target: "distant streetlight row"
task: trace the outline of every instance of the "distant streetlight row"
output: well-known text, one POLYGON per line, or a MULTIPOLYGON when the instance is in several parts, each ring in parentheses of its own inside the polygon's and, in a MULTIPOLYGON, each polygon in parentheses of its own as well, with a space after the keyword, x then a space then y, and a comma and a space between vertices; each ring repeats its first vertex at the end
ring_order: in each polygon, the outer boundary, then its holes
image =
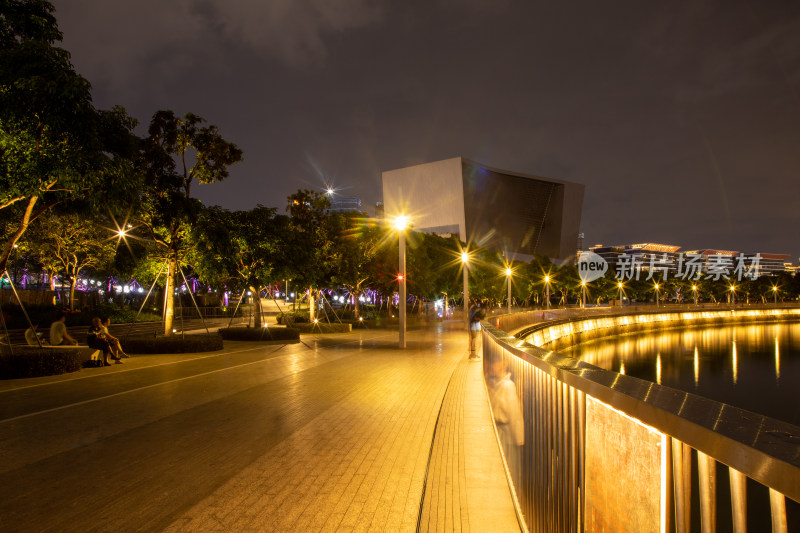
MULTIPOLYGON (((392 226, 398 231, 399 241, 399 271, 398 275, 400 304, 399 309, 400 324, 399 331, 399 348, 406 348, 406 309, 405 302, 407 298, 406 259, 405 233, 409 226, 409 217, 403 214, 394 218, 392 226)), ((461 254, 461 260, 463 267, 463 301, 465 322, 469 329, 469 281, 468 276, 470 253, 465 249, 461 254)), ((505 273, 507 280, 507 312, 511 313, 511 279, 513 275, 513 270, 510 265, 506 264, 505 273)), ((546 309, 550 310, 550 291, 551 277, 546 273, 543 279, 546 290, 546 309)), ((586 307, 587 287, 587 280, 581 280, 581 308, 586 307)), ((655 282, 654 287, 656 294, 656 306, 660 306, 660 285, 655 282)), ((618 284, 620 305, 622 306, 624 283, 620 280, 618 284)), ((692 284, 695 305, 698 305, 698 285, 692 284)), ((730 302, 735 303, 735 285, 730 284, 730 302)), ((773 285, 774 300, 777 305, 778 287, 773 285)), ((329 187, 328 194, 333 192, 329 187)))

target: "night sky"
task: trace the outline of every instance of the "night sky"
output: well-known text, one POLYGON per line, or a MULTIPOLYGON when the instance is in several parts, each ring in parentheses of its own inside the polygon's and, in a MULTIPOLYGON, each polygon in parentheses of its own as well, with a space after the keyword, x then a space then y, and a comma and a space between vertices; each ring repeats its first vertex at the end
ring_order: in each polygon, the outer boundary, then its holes
POLYGON ((459 156, 497 168, 586 184, 582 226, 586 245, 659 242, 697 248, 789 253, 796 264, 800 248, 800 1, 596 1, 411 0, 384 2, 364 0, 55 0, 56 16, 77 70, 93 84, 94 103, 103 109, 119 103, 141 122, 140 134, 158 108, 197 113, 218 126, 224 136, 244 149, 244 158, 224 183, 196 188, 204 203, 245 210, 258 203, 283 209, 288 195, 300 188, 322 189, 328 180, 345 196, 359 196, 370 209, 381 197, 381 171, 459 156))

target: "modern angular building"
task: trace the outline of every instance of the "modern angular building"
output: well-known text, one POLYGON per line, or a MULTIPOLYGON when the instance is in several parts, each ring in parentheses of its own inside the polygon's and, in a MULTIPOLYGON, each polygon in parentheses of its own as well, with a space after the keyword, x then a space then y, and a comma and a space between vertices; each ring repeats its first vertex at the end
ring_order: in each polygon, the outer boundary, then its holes
POLYGON ((464 158, 459 157, 450 159, 383 172, 383 197, 386 218, 404 214, 411 216, 414 230, 432 233, 457 235, 461 240, 504 252, 507 256, 525 260, 538 253, 556 259, 574 258, 581 217, 581 212, 585 185, 490 168, 464 158))

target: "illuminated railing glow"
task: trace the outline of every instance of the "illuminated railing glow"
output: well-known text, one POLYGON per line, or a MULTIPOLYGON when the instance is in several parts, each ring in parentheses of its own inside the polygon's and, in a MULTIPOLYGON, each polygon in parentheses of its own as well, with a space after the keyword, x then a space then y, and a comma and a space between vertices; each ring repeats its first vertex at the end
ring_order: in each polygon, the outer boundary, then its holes
MULTIPOLYGON (((690 326, 700 322, 725 320, 759 320, 780 318, 793 319, 800 319, 800 309, 752 309, 743 311, 739 310, 726 310, 697 312, 647 313, 632 315, 614 316, 598 318, 593 317, 585 318, 570 317, 571 322, 547 324, 541 322, 528 333, 522 333, 517 335, 533 345, 543 347, 555 341, 565 338, 570 338, 577 334, 591 333, 614 328, 625 328, 632 325, 642 326, 655 325, 677 326, 679 327, 690 326)), ((613 330, 609 334, 616 334, 613 330)))
POLYGON ((771 502, 765 512, 775 531, 790 531, 799 524, 787 524, 786 499, 800 503, 800 428, 701 397, 599 368, 536 346, 583 335, 611 335, 616 329, 689 326, 707 321, 800 320, 800 308, 687 310, 663 311, 625 310, 572 310, 538 311, 501 316, 483 325, 484 373, 510 483, 518 500, 521 522, 526 530, 538 532, 604 530, 667 531, 715 531, 722 512, 737 531, 747 531, 748 511, 753 514, 755 505, 746 498, 748 490, 771 502), (509 441, 507 407, 499 404, 500 375, 507 371, 513 381, 524 425, 523 445, 509 441), (528 334, 527 343, 494 326, 498 323, 518 332, 536 321, 539 326, 528 334), (730 480, 718 485, 723 476, 730 480))

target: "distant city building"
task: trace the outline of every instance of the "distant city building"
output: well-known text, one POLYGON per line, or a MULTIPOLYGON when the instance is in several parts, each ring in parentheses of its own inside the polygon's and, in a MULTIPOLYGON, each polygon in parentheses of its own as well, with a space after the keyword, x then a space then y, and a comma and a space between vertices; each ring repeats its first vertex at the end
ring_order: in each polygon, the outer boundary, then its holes
MULTIPOLYGON (((774 274, 786 271, 784 263, 789 256, 788 254, 758 253, 745 253, 744 255, 748 261, 752 261, 758 254, 759 275, 766 274, 774 274)), ((699 254, 704 256, 705 260, 705 266, 708 267, 712 261, 711 256, 722 256, 729 257, 733 262, 742 252, 712 249, 686 251, 685 254, 699 254)))
MULTIPOLYGON (((621 258, 636 256, 637 261, 641 263, 642 272, 648 272, 652 261, 652 265, 669 264, 667 271, 677 273, 679 265, 679 256, 683 255, 684 261, 690 256, 702 256, 702 267, 705 272, 713 265, 717 264, 719 256, 727 259, 733 269, 741 252, 737 251, 713 249, 701 249, 680 251, 681 246, 652 243, 607 246, 600 244, 590 247, 589 250, 603 257, 609 264, 609 270, 615 270, 621 258)), ((788 271, 792 263, 786 263, 789 254, 759 253, 743 253, 747 265, 751 265, 758 257, 758 275, 773 274, 788 271)))
POLYGON ((331 200, 331 204, 328 212, 340 213, 349 212, 361 212, 362 210, 361 205, 362 203, 360 199, 356 197, 346 197, 334 196, 331 200))
POLYGON ((383 196, 387 219, 402 214, 410 215, 415 230, 424 232, 457 235, 462 241, 473 243, 503 252, 509 257, 528 261, 535 253, 559 259, 574 257, 581 217, 581 212, 585 185, 490 168, 464 158, 458 157, 451 159, 383 172, 383 196))

